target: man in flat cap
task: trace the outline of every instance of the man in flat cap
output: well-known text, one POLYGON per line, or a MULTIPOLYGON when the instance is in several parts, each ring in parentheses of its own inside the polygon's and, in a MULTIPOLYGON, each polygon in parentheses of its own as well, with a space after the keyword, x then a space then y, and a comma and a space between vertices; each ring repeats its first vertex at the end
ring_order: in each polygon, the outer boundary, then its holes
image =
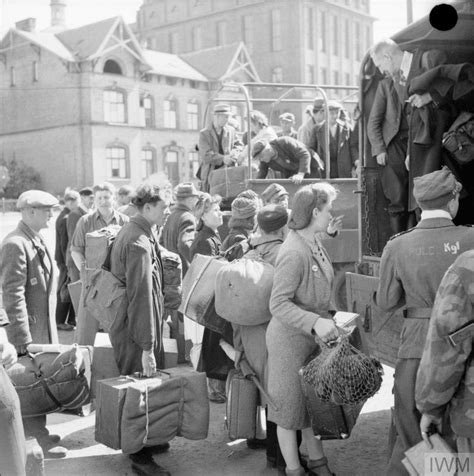
POLYGON ((414 194, 422 211, 421 220, 416 227, 396 235, 387 243, 382 255, 380 270, 380 280, 375 299, 377 305, 385 312, 392 312, 402 308, 405 316, 394 380, 394 409, 390 441, 394 442, 387 472, 390 475, 408 474, 401 461, 404 457, 404 451, 416 444, 422 439, 419 427, 420 415, 415 405, 415 383, 437 290, 445 272, 461 253, 474 248, 474 229, 466 226, 455 226, 453 220, 458 210, 461 186, 447 167, 414 179, 414 194))
POLYGON ((297 139, 297 131, 294 127, 295 123, 295 117, 291 112, 287 112, 279 115, 279 120, 281 128, 281 132, 277 136, 288 136, 297 139))
POLYGON ((132 199, 134 194, 135 189, 130 185, 124 185, 119 188, 117 194, 117 210, 121 213, 129 217, 134 216, 137 212, 136 206, 132 203, 132 199))
MULTIPOLYGON (((348 122, 341 119, 342 104, 334 100, 328 100, 329 117, 327 123, 329 130, 329 146, 330 174, 329 178, 351 178, 357 163, 358 157, 358 146, 356 138, 348 122)), ((321 109, 324 118, 324 122, 318 124, 313 128, 311 137, 306 144, 309 149, 316 152, 324 163, 326 159, 326 150, 324 134, 326 121, 324 108, 321 109)))
POLYGON ((272 183, 263 191, 261 195, 264 205, 274 204, 283 206, 284 208, 288 209, 289 202, 289 195, 285 188, 281 185, 276 183, 272 183))
MULTIPOLYGON (((195 236, 197 223, 193 211, 201 193, 195 188, 194 184, 188 182, 177 185, 174 191, 175 199, 175 203, 170 214, 166 220, 162 230, 160 242, 165 248, 180 255, 182 266, 182 273, 184 277, 189 267, 191 261, 190 248, 193 242, 195 236)), ((173 329, 172 337, 176 338, 178 342, 178 359, 180 363, 185 362, 184 347, 184 337, 183 314, 175 310, 171 312, 173 329)))
MULTIPOLYGON (((38 190, 30 190, 21 194, 17 202, 17 207, 21 213, 21 219, 16 229, 6 236, 1 245, 0 258, 0 268, 3 297, 3 305, 10 324, 7 328, 8 339, 15 347, 19 356, 26 354, 28 343, 46 344, 59 342, 53 314, 54 307, 49 305, 54 281, 54 272, 53 259, 39 231, 48 227, 48 223, 52 217, 52 209, 58 205, 58 200, 51 194, 38 190)), ((45 452, 45 456, 54 457, 63 457, 67 454, 64 448, 55 446, 59 440, 58 435, 50 435, 46 427, 46 415, 24 418, 23 422, 26 436, 34 436, 45 452)))
POLYGON ((214 107, 213 114, 213 122, 209 127, 200 131, 198 148, 199 154, 200 168, 198 172, 198 177, 201 181, 201 190, 205 192, 209 192, 209 177, 213 170, 225 166, 231 166, 235 164, 239 150, 241 145, 236 136, 236 130, 227 124, 232 113, 228 104, 219 104, 214 107))
POLYGON ((299 184, 305 176, 310 178, 311 174, 311 158, 310 153, 304 144, 290 137, 285 136, 269 141, 259 141, 255 143, 252 151, 254 159, 259 159, 259 170, 257 176, 258 179, 263 179, 267 177, 269 169, 280 172, 284 178, 289 178, 295 183, 299 184))

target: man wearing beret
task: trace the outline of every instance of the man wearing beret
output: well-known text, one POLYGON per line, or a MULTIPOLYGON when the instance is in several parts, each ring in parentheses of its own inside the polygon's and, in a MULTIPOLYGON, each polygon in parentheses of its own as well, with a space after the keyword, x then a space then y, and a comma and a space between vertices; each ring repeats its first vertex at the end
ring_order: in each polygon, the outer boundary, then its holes
POLYGON ((201 130, 199 136, 199 154, 200 168, 198 172, 198 177, 201 181, 201 190, 205 192, 209 192, 209 177, 213 170, 225 166, 231 166, 235 164, 237 157, 237 153, 241 145, 236 136, 235 129, 227 124, 232 113, 229 105, 223 104, 219 104, 214 107, 214 112, 213 121, 210 127, 201 130))
POLYGON ((281 185, 276 183, 272 183, 263 191, 261 195, 264 205, 274 204, 281 205, 288 210, 289 200, 289 195, 285 188, 281 185))
POLYGON ((458 210, 461 185, 456 180, 447 167, 414 179, 414 195, 422 211, 421 220, 416 227, 394 236, 387 244, 383 252, 380 267, 380 280, 375 299, 377 305, 385 312, 391 312, 402 308, 405 316, 394 380, 394 410, 390 441, 394 442, 387 471, 387 475, 404 475, 408 474, 401 461, 404 457, 404 452, 422 439, 419 427, 420 415, 415 404, 415 381, 426 338, 436 293, 445 272, 462 252, 474 249, 474 229, 466 226, 455 226, 453 220, 458 210))
POLYGON ((294 183, 299 184, 305 176, 310 176, 310 168, 311 158, 310 153, 303 143, 290 137, 283 136, 270 141, 259 141, 255 143, 252 152, 254 158, 259 160, 259 169, 257 179, 266 179, 269 169, 282 173, 283 178, 290 178, 294 183))
MULTIPOLYGON (((45 344, 58 342, 57 332, 52 309, 49 302, 54 280, 54 272, 53 259, 40 233, 41 230, 48 227, 48 223, 52 216, 52 209, 58 205, 58 200, 51 194, 38 190, 30 190, 21 194, 16 203, 22 217, 16 229, 6 236, 1 245, 0 258, 0 267, 3 297, 3 305, 10 324, 7 328, 8 339, 15 347, 19 356, 26 354, 28 344, 32 343, 45 344)), ((63 457, 67 454, 64 448, 55 446, 59 440, 58 435, 50 435, 46 427, 46 415, 23 419, 25 434, 37 438, 47 457, 63 457)))

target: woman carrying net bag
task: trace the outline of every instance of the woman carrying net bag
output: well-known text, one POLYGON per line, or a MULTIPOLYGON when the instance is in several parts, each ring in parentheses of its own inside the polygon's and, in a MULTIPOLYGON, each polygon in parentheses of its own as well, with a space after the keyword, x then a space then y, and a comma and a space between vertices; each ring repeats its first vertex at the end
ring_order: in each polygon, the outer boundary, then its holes
POLYGON ((268 353, 268 392, 278 410, 269 408, 268 419, 276 424, 279 443, 286 465, 286 475, 332 476, 321 441, 314 437, 298 372, 309 356, 319 348, 317 342, 329 342, 338 338, 338 331, 329 313, 332 286, 334 274, 331 262, 318 237, 318 233, 324 232, 338 220, 331 217, 331 207, 337 193, 335 188, 326 182, 302 187, 294 196, 292 210, 288 226, 291 230, 278 255, 270 304, 272 318, 268 327, 266 338, 268 353), (299 462, 296 433, 300 429, 309 454, 307 474, 299 462))

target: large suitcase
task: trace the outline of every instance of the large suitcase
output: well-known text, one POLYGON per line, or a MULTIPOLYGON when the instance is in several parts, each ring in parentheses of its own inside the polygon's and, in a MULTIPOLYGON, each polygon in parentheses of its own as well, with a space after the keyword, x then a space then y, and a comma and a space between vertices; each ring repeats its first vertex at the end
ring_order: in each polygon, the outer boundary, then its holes
POLYGON ((215 332, 222 334, 228 323, 215 312, 215 278, 218 270, 224 266, 230 264, 226 260, 200 254, 196 254, 183 280, 182 287, 182 300, 179 310, 183 315, 215 332))
POLYGON ((212 171, 209 177, 210 195, 219 195, 225 198, 233 198, 243 191, 247 188, 246 183, 248 179, 248 167, 243 165, 242 166, 228 167, 226 166, 212 171))
POLYGON ((121 377, 99 381, 97 390, 95 440, 115 449, 121 449, 126 453, 135 453, 145 446, 152 446, 169 441, 176 436, 182 436, 189 439, 205 439, 208 433, 209 419, 209 406, 205 374, 196 372, 188 368, 180 367, 159 372, 158 376, 150 378, 143 378, 136 376, 121 377))
POLYGON ((93 269, 101 268, 107 255, 108 246, 112 240, 113 240, 122 226, 116 225, 110 225, 106 227, 87 233, 85 239, 85 252, 86 268, 93 269))
POLYGON ((255 438, 256 434, 257 403, 258 395, 258 391, 256 385, 250 380, 244 377, 243 373, 233 368, 229 373, 227 378, 226 385, 227 402, 226 405, 226 425, 228 430, 229 438, 232 440, 244 438, 248 439, 255 438))
POLYGON ((92 363, 92 372, 90 389, 92 398, 96 398, 97 388, 97 382, 100 380, 114 378, 120 376, 120 374, 115 359, 113 350, 108 333, 100 332, 96 334, 94 345, 94 351, 92 363))

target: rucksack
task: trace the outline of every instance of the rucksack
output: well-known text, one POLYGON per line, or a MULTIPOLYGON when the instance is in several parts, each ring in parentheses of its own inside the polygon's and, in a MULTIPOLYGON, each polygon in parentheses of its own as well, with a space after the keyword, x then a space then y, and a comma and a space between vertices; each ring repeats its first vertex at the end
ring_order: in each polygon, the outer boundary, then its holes
POLYGON ((164 306, 166 309, 177 310, 181 304, 182 298, 182 264, 180 256, 176 253, 172 252, 161 246, 160 247, 160 251, 163 268, 163 284, 164 306))
POLYGON ((474 113, 463 111, 457 118, 446 133, 443 134, 442 146, 449 151, 453 159, 460 165, 466 164, 474 160, 474 113))
POLYGON ((113 323, 118 316, 125 317, 128 302, 125 283, 116 277, 110 270, 111 253, 115 239, 115 237, 108 243, 106 259, 101 267, 89 272, 89 278, 88 282, 85 286, 84 299, 85 306, 94 318, 100 323, 102 328, 108 333, 113 323))

